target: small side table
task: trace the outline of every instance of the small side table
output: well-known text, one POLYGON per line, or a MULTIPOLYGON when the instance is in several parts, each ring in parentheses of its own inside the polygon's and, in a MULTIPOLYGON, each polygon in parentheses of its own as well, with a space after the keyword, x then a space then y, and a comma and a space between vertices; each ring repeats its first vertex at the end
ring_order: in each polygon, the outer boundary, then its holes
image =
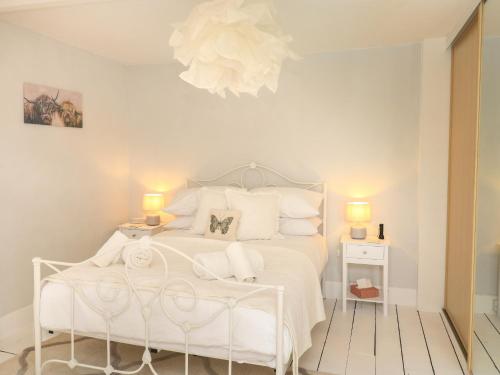
POLYGON ((390 242, 386 239, 381 241, 376 237, 368 237, 363 240, 354 240, 348 235, 344 235, 341 239, 343 259, 342 283, 343 311, 346 312, 347 300, 361 301, 365 302, 382 303, 385 317, 387 315, 388 307, 388 277, 389 265, 388 263, 390 242), (383 268, 383 282, 382 293, 379 297, 362 299, 357 297, 350 292, 350 284, 348 280, 348 264, 356 264, 380 266, 383 268))
POLYGON ((151 226, 144 224, 138 224, 127 223, 119 225, 119 230, 128 237, 132 239, 138 239, 144 236, 152 236, 161 232, 165 230, 164 223, 155 226, 151 226))

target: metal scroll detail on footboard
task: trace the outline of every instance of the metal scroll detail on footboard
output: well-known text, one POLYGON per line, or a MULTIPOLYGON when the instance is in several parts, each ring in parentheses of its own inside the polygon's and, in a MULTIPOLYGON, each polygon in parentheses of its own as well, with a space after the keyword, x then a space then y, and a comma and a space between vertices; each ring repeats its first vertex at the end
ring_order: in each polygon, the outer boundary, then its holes
MULTIPOLYGON (((35 338, 35 375, 41 375, 44 367, 51 363, 66 364, 72 369, 77 367, 101 371, 105 374, 136 374, 147 366, 153 375, 160 375, 153 366, 150 350, 151 319, 153 304, 160 304, 162 312, 172 323, 180 328, 184 334, 185 374, 189 374, 189 339, 192 332, 209 324, 226 311, 228 311, 228 346, 227 353, 228 367, 227 374, 232 375, 233 349, 233 310, 244 300, 266 291, 275 293, 276 313, 276 345, 275 362, 277 375, 282 375, 287 371, 284 359, 284 286, 251 284, 222 279, 182 252, 170 246, 154 241, 149 241, 148 245, 152 252, 160 257, 165 271, 158 279, 159 285, 145 287, 136 282, 130 273, 130 266, 127 261, 124 273, 109 272, 104 280, 98 281, 95 286, 96 295, 102 304, 93 303, 83 290, 81 283, 64 275, 62 268, 80 266, 87 262, 71 263, 52 261, 34 258, 34 316, 35 338), (71 342, 70 360, 50 359, 42 363, 41 351, 42 347, 40 313, 41 291, 41 270, 43 264, 59 274, 61 280, 71 288, 70 332, 71 342), (210 299, 221 303, 221 307, 201 322, 192 322, 175 317, 167 307, 167 297, 171 297, 176 308, 187 313, 195 308, 199 299, 195 286, 188 280, 180 278, 169 278, 168 263, 162 251, 171 252, 200 267, 222 283, 245 288, 241 296, 226 298, 209 297, 210 299), (111 321, 127 310, 134 298, 140 305, 144 326, 144 350, 141 363, 137 369, 130 371, 125 371, 114 368, 112 364, 110 342, 112 341, 111 328, 111 321), (75 302, 77 298, 102 318, 106 328, 106 367, 78 362, 75 352, 75 302), (103 285, 112 280, 119 283, 126 297, 126 303, 115 309, 105 308, 118 297, 118 292, 110 296, 103 293, 103 285), (184 306, 178 302, 179 296, 171 285, 183 283, 190 292, 190 306, 184 306), (151 297, 144 299, 143 295, 147 291, 151 297)), ((141 241, 130 241, 128 245, 137 243, 141 241)), ((186 297, 184 292, 182 298, 186 297)))

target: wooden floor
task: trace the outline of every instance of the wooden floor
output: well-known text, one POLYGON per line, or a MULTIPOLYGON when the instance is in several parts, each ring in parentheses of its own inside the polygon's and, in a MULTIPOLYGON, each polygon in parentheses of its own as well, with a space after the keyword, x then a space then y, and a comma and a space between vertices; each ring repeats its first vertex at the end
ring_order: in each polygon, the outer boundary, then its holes
POLYGON ((421 312, 411 307, 390 305, 387 318, 383 314, 382 306, 363 302, 352 302, 348 304, 347 312, 343 314, 340 300, 325 300, 327 319, 316 326, 313 332, 313 347, 300 358, 300 367, 307 370, 338 375, 344 374, 355 375, 463 375, 467 374, 465 361, 446 319, 442 314, 421 312))
POLYGON ((496 375, 500 374, 500 319, 497 315, 491 314, 477 314, 475 318, 475 328, 473 346, 473 371, 475 375, 496 375))

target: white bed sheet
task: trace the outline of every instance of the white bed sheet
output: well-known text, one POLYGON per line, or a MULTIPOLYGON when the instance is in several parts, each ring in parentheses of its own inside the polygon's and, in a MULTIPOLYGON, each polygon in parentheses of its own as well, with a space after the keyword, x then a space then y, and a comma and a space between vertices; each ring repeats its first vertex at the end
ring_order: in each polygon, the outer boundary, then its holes
MULTIPOLYGON (((328 250, 323 236, 319 234, 311 236, 294 236, 282 235, 283 238, 279 238, 268 240, 255 240, 243 241, 244 244, 252 244, 284 247, 298 251, 308 256, 315 267, 319 276, 322 274, 328 261, 328 250)), ((156 235, 155 238, 160 238, 164 236, 171 236, 188 237, 203 238, 203 235, 192 234, 189 230, 169 230, 156 235)))
MULTIPOLYGON (((274 315, 260 310, 242 307, 238 307, 234 310, 233 361, 251 363, 274 367, 276 321, 274 315)), ((41 324, 44 328, 59 331, 68 331, 71 326, 71 288, 64 283, 49 281, 43 285, 41 299, 41 324)), ((225 312, 210 324, 191 333, 190 340, 190 354, 227 359, 228 316, 225 312)), ((306 255, 314 265, 319 278, 327 262, 327 250, 321 235, 315 236, 288 236, 283 239, 263 241, 245 241, 251 243, 284 247, 298 251, 306 255)), ((151 327, 155 327, 150 336, 151 347, 167 350, 184 352, 184 335, 181 330, 164 316, 159 305, 152 309, 151 327)), ((140 306, 137 302, 131 304, 129 309, 113 320, 111 327, 112 338, 117 341, 140 345, 144 345, 144 325, 141 315, 140 306)), ((76 298, 75 330, 89 336, 104 337, 106 330, 104 320, 82 301, 76 298)), ((216 310, 221 305, 217 302, 201 300, 198 310, 207 314, 216 310)), ((288 361, 292 352, 292 340, 288 330, 285 326, 284 361, 288 361)), ((159 240, 164 236, 199 237, 184 231, 166 231, 154 237, 159 240)), ((97 300, 95 293, 95 286, 83 288, 91 300, 97 300)), ((112 265, 118 270, 122 265, 112 265)))

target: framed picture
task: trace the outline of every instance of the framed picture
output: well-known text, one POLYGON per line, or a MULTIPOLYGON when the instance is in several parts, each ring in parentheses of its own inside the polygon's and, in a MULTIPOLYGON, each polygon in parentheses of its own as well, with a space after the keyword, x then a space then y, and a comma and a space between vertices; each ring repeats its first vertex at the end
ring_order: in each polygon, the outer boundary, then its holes
POLYGON ((23 87, 24 105, 24 124, 31 124, 62 127, 83 128, 82 94, 76 92, 29 83, 24 83, 23 87))

